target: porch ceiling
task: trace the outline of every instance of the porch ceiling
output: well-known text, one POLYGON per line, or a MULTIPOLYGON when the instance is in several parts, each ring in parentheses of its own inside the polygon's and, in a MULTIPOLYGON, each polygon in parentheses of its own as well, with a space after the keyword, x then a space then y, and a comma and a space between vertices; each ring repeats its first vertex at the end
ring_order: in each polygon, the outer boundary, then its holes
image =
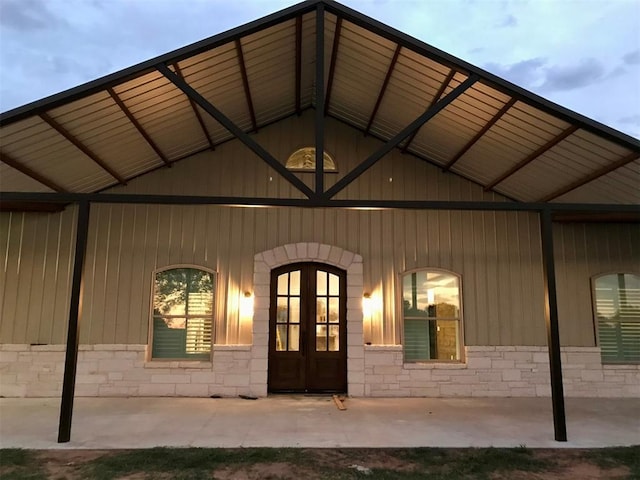
POLYGON ((307 1, 272 15, 122 71, 0 115, 0 192, 97 192, 215 146, 236 136, 181 91, 178 86, 154 67, 163 63, 243 131, 251 133, 266 125, 315 106, 316 8, 324 7, 324 58, 325 104, 320 106, 328 114, 386 142, 474 74, 477 80, 397 147, 517 201, 640 204, 640 141, 570 111, 332 1, 307 1))

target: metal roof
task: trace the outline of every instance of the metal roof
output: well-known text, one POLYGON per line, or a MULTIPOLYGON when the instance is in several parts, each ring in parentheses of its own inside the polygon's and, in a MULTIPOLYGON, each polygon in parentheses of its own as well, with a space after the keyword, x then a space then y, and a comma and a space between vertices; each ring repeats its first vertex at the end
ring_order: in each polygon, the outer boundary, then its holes
POLYGON ((517 86, 335 2, 327 0, 315 0, 302 3, 256 21, 59 94, 0 114, 0 192, 98 192, 225 142, 235 136, 182 91, 156 67, 164 64, 244 132, 254 132, 266 125, 315 106, 316 14, 324 15, 324 48, 325 114, 387 142, 451 92, 455 98, 397 147, 518 202, 540 202, 640 204, 640 141, 552 103, 517 86))

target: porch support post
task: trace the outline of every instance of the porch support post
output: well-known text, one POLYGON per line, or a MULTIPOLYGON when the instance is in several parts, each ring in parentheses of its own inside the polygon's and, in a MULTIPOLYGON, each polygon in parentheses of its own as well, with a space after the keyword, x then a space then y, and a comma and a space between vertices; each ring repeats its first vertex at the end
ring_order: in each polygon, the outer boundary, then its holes
POLYGON ((542 243, 545 307, 545 318, 550 367, 550 373, 555 441, 567 442, 563 384, 558 319, 557 298, 553 242, 552 221, 552 211, 548 207, 540 211, 541 237, 542 243))
MULTIPOLYGON (((316 10, 316 56, 315 87, 316 91, 315 128, 315 190, 316 196, 322 196, 324 192, 324 119, 326 109, 324 106, 325 102, 324 81, 324 5, 319 3, 316 10)), ((330 89, 327 93, 327 102, 328 102, 330 89)), ((339 35, 339 31, 337 31, 335 36, 339 35)))
POLYGON ((78 350, 78 335, 79 319, 82 309, 83 267, 85 258, 89 223, 90 203, 82 200, 79 204, 77 224, 75 251, 71 292, 64 374, 59 424, 58 443, 69 443, 70 437, 75 385, 78 350))

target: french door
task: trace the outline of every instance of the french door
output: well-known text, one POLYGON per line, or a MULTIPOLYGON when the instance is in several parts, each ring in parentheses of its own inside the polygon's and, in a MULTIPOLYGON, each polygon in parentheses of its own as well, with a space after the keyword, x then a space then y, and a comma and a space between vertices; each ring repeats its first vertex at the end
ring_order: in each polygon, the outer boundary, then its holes
POLYGON ((333 266, 316 263, 297 263, 274 269, 271 274, 271 294, 269 340, 268 386, 270 392, 347 392, 346 319, 346 272, 333 266))

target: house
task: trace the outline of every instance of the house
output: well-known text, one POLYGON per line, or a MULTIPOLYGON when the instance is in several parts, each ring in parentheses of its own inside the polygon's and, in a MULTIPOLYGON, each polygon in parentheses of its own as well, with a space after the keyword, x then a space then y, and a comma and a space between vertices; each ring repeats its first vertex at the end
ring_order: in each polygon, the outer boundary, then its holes
POLYGON ((552 396, 557 440, 565 439, 563 396, 640 396, 640 141, 559 106, 333 1, 312 0, 68 91, 0 115, 2 283, 0 339, 3 396, 62 396, 60 441, 68 440, 74 396, 264 396, 271 392, 345 392, 353 396, 552 396))

